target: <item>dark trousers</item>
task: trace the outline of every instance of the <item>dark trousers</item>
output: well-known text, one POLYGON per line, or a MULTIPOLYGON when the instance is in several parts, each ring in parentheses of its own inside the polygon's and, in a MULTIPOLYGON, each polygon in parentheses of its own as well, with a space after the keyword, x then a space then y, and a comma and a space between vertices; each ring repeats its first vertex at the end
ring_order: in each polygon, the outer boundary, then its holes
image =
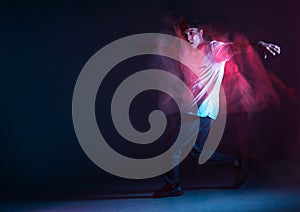
MULTIPOLYGON (((199 131, 195 144, 190 152, 190 155, 196 163, 197 162, 209 134, 212 122, 212 119, 208 117, 200 117, 199 122, 200 120, 199 131)), ((166 144, 165 148, 168 149, 176 140, 178 133, 180 129, 180 119, 178 115, 174 114, 168 117, 168 121, 170 125, 169 130, 169 132, 166 138, 166 144)), ((232 164, 235 159, 233 156, 226 155, 222 153, 216 152, 215 151, 208 161, 208 163, 228 164, 232 164)), ((179 164, 165 174, 165 179, 168 184, 173 184, 178 183, 180 182, 179 169, 179 164)))

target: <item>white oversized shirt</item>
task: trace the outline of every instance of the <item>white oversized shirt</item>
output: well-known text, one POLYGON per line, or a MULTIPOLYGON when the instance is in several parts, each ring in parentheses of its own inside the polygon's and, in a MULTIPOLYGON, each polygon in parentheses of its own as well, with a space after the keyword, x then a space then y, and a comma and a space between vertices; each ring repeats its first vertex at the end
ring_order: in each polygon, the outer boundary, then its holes
POLYGON ((189 62, 189 68, 192 68, 192 71, 183 67, 183 71, 186 83, 192 92, 194 96, 193 100, 190 104, 191 106, 196 104, 198 105, 198 109, 197 113, 188 110, 188 113, 194 115, 201 117, 209 117, 216 120, 219 110, 219 97, 221 84, 224 74, 225 63, 230 59, 232 55, 230 55, 227 47, 229 43, 225 43, 216 41, 211 41, 200 48, 195 50, 194 52, 190 52, 184 55, 189 62))

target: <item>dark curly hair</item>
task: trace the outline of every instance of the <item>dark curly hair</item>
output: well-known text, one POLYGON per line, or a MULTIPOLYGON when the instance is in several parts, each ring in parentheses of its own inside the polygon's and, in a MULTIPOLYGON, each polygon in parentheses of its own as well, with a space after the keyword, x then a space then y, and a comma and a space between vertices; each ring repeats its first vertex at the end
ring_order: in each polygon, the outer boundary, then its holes
POLYGON ((203 28, 202 24, 198 18, 192 17, 186 17, 188 18, 183 18, 180 22, 180 26, 181 32, 184 32, 186 29, 191 28, 196 28, 201 29, 203 28))

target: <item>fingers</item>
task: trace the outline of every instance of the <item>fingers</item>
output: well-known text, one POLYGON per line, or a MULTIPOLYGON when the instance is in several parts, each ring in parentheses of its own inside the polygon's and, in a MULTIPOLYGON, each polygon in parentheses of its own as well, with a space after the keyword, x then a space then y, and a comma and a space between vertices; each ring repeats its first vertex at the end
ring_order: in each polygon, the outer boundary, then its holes
POLYGON ((271 47, 272 51, 277 52, 275 53, 280 54, 281 50, 280 47, 274 44, 270 44, 270 49, 271 47))
POLYGON ((272 54, 275 56, 276 54, 274 50, 273 52, 273 50, 268 44, 265 48, 272 54))
POLYGON ((274 44, 268 44, 266 45, 265 46, 265 47, 269 52, 275 56, 276 54, 280 54, 281 52, 281 51, 280 47, 274 44))
POLYGON ((270 44, 274 46, 271 47, 273 47, 275 51, 279 54, 281 53, 281 48, 278 46, 274 44, 270 44))

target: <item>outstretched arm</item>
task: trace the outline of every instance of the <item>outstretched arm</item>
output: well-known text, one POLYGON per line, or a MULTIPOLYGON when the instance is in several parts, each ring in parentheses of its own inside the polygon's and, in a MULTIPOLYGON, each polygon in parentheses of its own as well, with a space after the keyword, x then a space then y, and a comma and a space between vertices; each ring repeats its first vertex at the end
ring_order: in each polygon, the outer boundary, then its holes
POLYGON ((229 53, 230 51, 231 55, 235 55, 235 54, 249 51, 251 48, 248 47, 256 47, 262 51, 264 55, 264 59, 268 58, 267 57, 267 54, 268 52, 275 56, 281 53, 281 48, 277 45, 272 43, 268 43, 264 41, 259 41, 255 43, 254 42, 236 43, 230 43, 229 48, 229 53))
POLYGON ((216 44, 214 49, 215 49, 214 53, 216 59, 221 61, 225 60, 229 60, 230 58, 236 54, 240 53, 253 51, 253 48, 250 47, 255 47, 263 52, 265 60, 267 58, 267 54, 268 52, 272 54, 274 56, 281 53, 281 50, 279 46, 275 44, 269 43, 262 41, 260 41, 255 43, 254 42, 250 42, 232 43, 234 42, 224 43, 217 42, 213 43, 216 44))
POLYGON ((250 46, 255 47, 257 47, 263 52, 265 60, 267 58, 267 54, 268 52, 272 54, 274 56, 281 53, 281 48, 277 45, 272 43, 268 43, 263 41, 259 41, 256 43, 251 42, 247 43, 232 43, 230 46, 230 50, 232 54, 233 55, 237 53, 241 53, 247 51, 248 51, 250 46))

